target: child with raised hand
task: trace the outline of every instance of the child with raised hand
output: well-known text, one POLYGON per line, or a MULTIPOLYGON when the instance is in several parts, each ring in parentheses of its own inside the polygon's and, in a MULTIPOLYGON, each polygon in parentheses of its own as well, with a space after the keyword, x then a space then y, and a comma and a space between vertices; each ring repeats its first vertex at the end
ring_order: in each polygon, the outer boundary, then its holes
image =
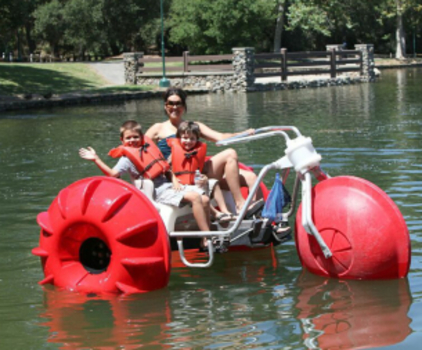
MULTIPOLYGON (((122 124, 120 131, 120 138, 122 145, 109 151, 109 155, 115 158, 120 157, 116 165, 112 168, 103 162, 92 147, 82 148, 78 151, 81 158, 93 161, 106 176, 119 177, 126 173, 129 174, 132 180, 143 179, 149 179, 153 181, 156 191, 156 201, 162 203, 175 206, 179 206, 182 201, 192 203, 193 214, 201 231, 210 231, 209 222, 209 201, 208 197, 203 199, 201 195, 202 190, 189 188, 182 191, 178 190, 172 189, 172 184, 167 181, 166 175, 170 167, 157 146, 150 139, 143 135, 141 125, 135 121, 129 120, 122 124)), ((205 246, 206 239, 201 243, 205 246)))
POLYGON ((113 149, 108 154, 114 158, 120 158, 116 165, 112 168, 103 162, 92 147, 82 148, 78 151, 81 158, 93 161, 105 175, 115 177, 120 177, 124 174, 129 174, 133 181, 140 178, 153 180, 155 185, 160 185, 167 180, 164 175, 169 170, 169 165, 153 142, 143 135, 141 125, 135 121, 129 120, 122 124, 120 128, 120 138, 122 145, 113 149))
POLYGON ((195 185, 198 188, 202 190, 202 195, 213 197, 216 201, 220 211, 210 205, 211 217, 221 223, 225 223, 234 219, 234 217, 227 208, 221 189, 217 181, 209 181, 205 175, 201 174, 198 180, 195 175, 202 171, 206 157, 206 144, 199 141, 200 131, 199 125, 191 121, 183 121, 179 126, 176 134, 176 138, 171 138, 167 141, 172 150, 171 155, 172 181, 174 190, 178 190, 195 185), (209 184, 212 187, 209 189, 209 184))

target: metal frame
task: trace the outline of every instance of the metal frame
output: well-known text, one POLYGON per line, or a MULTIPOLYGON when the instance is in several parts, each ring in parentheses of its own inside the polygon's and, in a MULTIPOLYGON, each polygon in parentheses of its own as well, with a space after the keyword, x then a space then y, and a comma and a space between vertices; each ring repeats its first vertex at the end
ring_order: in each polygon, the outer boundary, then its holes
POLYGON ((249 142, 255 140, 276 136, 283 136, 287 144, 286 153, 283 157, 263 167, 259 174, 255 183, 246 200, 244 205, 235 222, 228 230, 220 231, 192 231, 170 232, 169 235, 176 238, 181 260, 186 266, 204 268, 211 266, 214 259, 214 253, 212 243, 212 238, 223 240, 229 240, 231 235, 238 229, 255 194, 261 182, 270 169, 284 170, 292 168, 296 170, 297 174, 294 185, 292 197, 292 204, 290 209, 287 213, 283 213, 283 220, 285 220, 293 214, 296 208, 299 183, 302 185, 302 224, 307 233, 314 236, 323 251, 325 258, 330 258, 332 253, 320 234, 312 220, 312 182, 311 173, 320 182, 330 177, 321 170, 319 162, 321 156, 316 153, 309 138, 304 138, 298 129, 293 126, 270 126, 256 129, 254 134, 244 133, 220 141, 216 143, 217 147, 249 142), (206 237, 208 242, 208 261, 204 263, 192 263, 187 260, 184 253, 183 240, 186 237, 206 237), (292 140, 286 132, 293 132, 296 137, 292 140))

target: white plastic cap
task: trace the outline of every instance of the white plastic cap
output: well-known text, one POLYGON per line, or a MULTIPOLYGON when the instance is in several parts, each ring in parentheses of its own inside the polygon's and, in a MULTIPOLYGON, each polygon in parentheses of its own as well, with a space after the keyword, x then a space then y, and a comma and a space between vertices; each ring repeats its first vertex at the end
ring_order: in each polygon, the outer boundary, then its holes
POLYGON ((314 167, 319 165, 322 158, 316 151, 312 144, 312 139, 308 137, 300 136, 295 139, 287 141, 287 147, 285 153, 297 172, 305 173, 310 169, 314 167))

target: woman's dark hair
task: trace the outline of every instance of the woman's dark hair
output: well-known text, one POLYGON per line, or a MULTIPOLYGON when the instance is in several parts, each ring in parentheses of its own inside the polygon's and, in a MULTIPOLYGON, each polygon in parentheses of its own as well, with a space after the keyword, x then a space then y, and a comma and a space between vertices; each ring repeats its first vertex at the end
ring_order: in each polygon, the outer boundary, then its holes
POLYGON ((166 103, 169 97, 173 95, 177 95, 181 100, 186 113, 187 111, 187 107, 186 102, 187 96, 186 92, 182 89, 177 87, 169 87, 165 92, 163 96, 164 102, 166 103))

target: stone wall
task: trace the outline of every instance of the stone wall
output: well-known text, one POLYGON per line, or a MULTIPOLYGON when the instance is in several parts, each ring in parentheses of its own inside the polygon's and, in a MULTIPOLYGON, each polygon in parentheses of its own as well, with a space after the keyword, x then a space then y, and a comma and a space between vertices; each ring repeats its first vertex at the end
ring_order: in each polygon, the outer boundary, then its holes
POLYGON ((374 45, 372 44, 356 44, 354 49, 361 51, 362 53, 362 62, 363 60, 362 69, 362 76, 366 78, 366 81, 371 82, 375 81, 375 72, 374 49, 374 45))
POLYGON ((234 82, 233 86, 235 91, 240 91, 244 92, 253 86, 255 82, 254 69, 254 56, 255 52, 254 48, 232 48, 233 58, 232 63, 234 71, 233 76, 234 82))
MULTIPOLYGON (((347 76, 343 75, 336 78, 326 78, 310 77, 298 84, 296 80, 292 82, 274 83, 260 83, 255 80, 254 70, 255 54, 254 48, 249 47, 232 49, 233 55, 232 63, 233 67, 233 72, 194 73, 190 72, 186 72, 178 74, 167 74, 166 78, 170 81, 170 85, 193 90, 206 90, 210 92, 221 92, 225 91, 240 92, 273 90, 302 87, 311 86, 309 87, 340 85, 361 82, 375 81, 374 64, 374 49, 372 44, 360 44, 355 46, 356 50, 362 51, 363 66, 361 76, 357 76, 356 72, 347 76)), ((143 53, 130 53, 124 54, 125 70, 125 78, 126 84, 131 84, 157 86, 162 78, 161 74, 153 74, 139 73, 139 67, 138 59, 143 56, 143 53)), ((343 45, 329 45, 326 50, 339 50, 343 45)))
POLYGON ((266 91, 287 90, 291 90, 309 88, 313 88, 335 86, 339 86, 355 84, 360 83, 367 82, 366 77, 354 76, 341 76, 334 78, 323 78, 305 79, 278 83, 274 82, 266 83, 256 83, 252 86, 247 89, 247 92, 266 91))
MULTIPOLYGON (((215 73, 186 73, 182 75, 166 75, 166 77, 170 82, 171 86, 181 87, 185 89, 196 90, 194 89, 203 90, 207 90, 211 92, 228 91, 232 91, 237 90, 233 73, 229 72, 217 72, 215 73)), ((136 84, 140 85, 159 86, 159 82, 163 77, 160 75, 153 75, 137 74, 136 84)))
POLYGON ((137 79, 136 77, 138 73, 139 68, 141 65, 138 61, 139 59, 143 57, 143 52, 138 52, 134 53, 123 53, 124 69, 125 83, 128 85, 137 85, 137 79))

